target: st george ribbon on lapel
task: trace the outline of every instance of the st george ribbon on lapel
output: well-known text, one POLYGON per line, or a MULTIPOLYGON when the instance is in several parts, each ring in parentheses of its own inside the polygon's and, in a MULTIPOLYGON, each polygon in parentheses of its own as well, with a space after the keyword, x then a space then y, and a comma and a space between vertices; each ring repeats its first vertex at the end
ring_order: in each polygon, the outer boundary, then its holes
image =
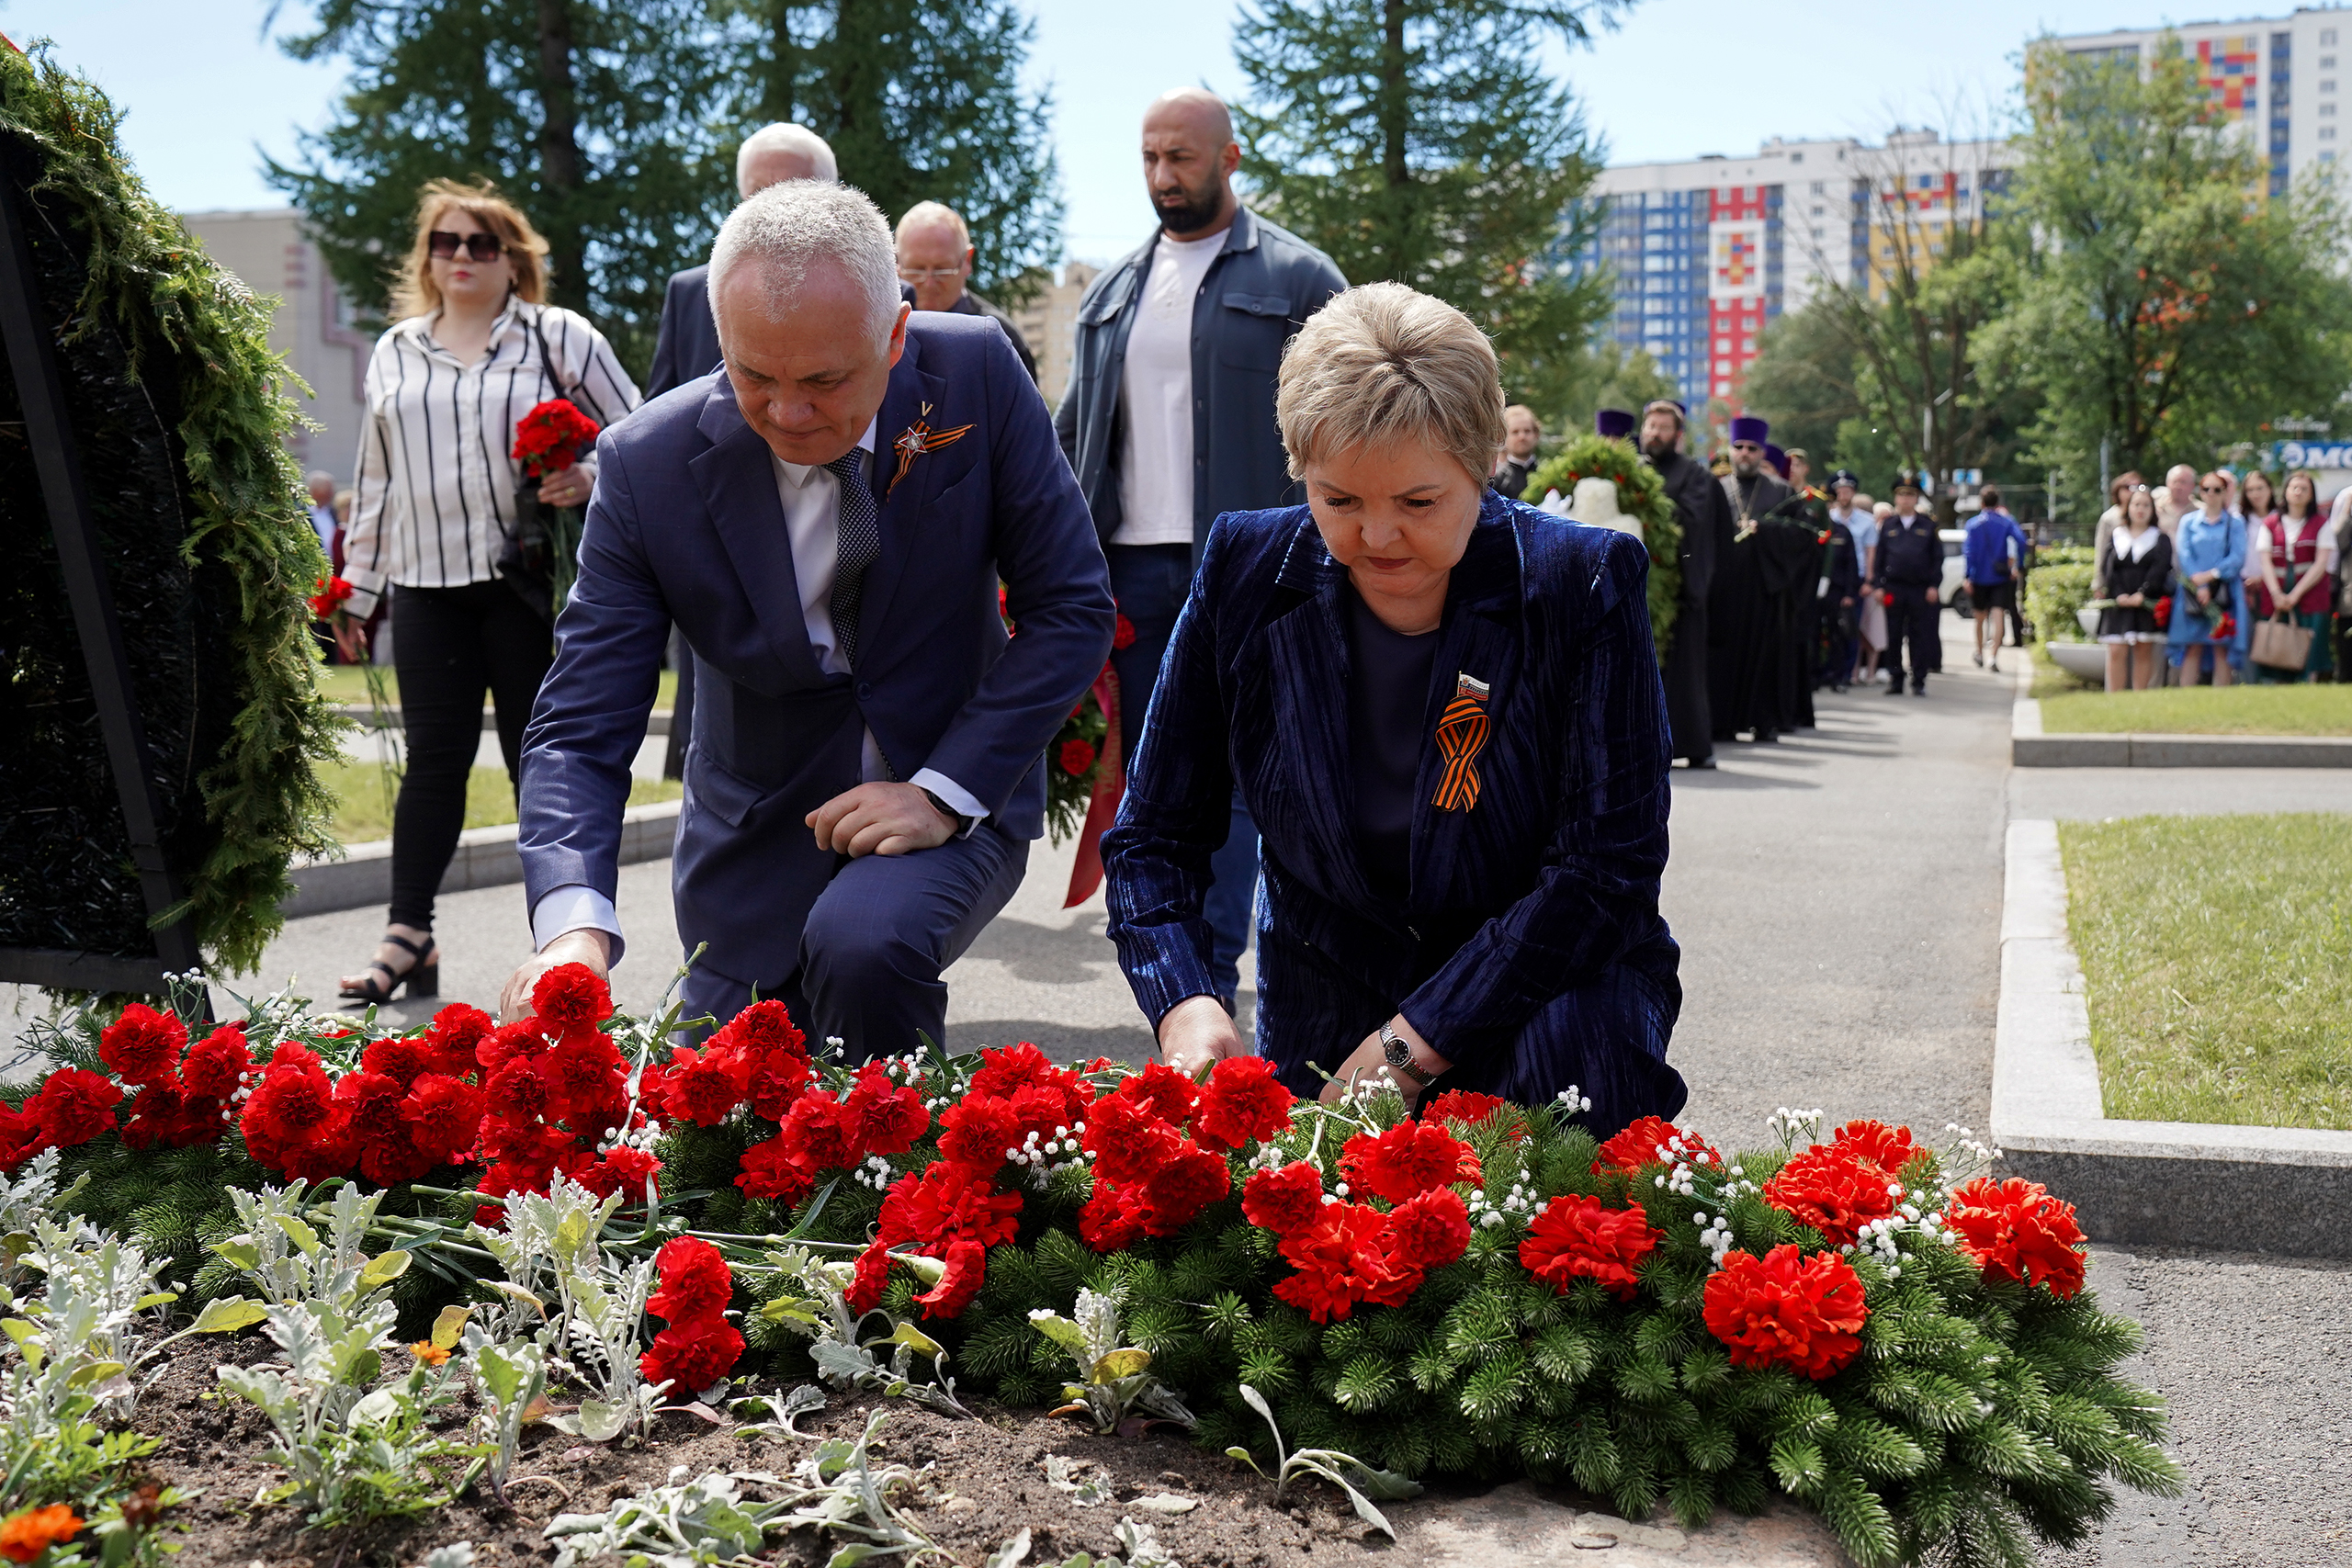
POLYGON ((878 508, 870 484, 863 475, 864 449, 856 448, 825 466, 838 480, 837 551, 834 581, 830 598, 830 611, 837 644, 845 663, 856 669, 858 625, 864 577, 879 554, 878 508))
POLYGON ((1490 726, 1487 707, 1490 685, 1464 672, 1457 674, 1457 691, 1442 714, 1434 736, 1446 765, 1431 804, 1440 810, 1467 811, 1476 806, 1481 784, 1473 765, 1487 739, 1490 726))

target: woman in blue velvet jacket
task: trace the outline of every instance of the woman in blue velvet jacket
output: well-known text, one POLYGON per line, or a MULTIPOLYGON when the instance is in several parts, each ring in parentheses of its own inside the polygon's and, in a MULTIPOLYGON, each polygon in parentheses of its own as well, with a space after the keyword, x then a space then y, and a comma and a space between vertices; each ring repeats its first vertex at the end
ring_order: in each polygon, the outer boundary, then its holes
POLYGON ((1306 483, 1307 505, 1218 518, 1165 660, 1116 828, 1103 839, 1112 940, 1168 1062, 1188 1071, 1246 1049, 1214 991, 1201 900, 1236 783, 1261 832, 1258 1044, 1295 1093, 1336 1098, 1344 1083, 1386 1076, 1406 1096, 1465 1088, 1535 1105, 1572 1091, 1592 1102, 1585 1122, 1604 1135, 1643 1114, 1674 1115, 1686 1090, 1664 1058, 1679 1005, 1679 951, 1657 906, 1668 846, 1669 736, 1645 607, 1646 551, 1629 535, 1555 518, 1488 492, 1484 480, 1504 434, 1497 361, 1484 335, 1453 307, 1393 283, 1343 292, 1306 323, 1284 356, 1276 409, 1294 474, 1306 483))

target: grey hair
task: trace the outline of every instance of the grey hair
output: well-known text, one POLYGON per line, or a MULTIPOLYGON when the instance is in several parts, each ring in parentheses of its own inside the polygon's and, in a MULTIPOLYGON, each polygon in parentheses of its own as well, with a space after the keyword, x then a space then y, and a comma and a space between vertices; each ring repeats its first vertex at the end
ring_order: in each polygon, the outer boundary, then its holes
POLYGON ((955 209, 936 201, 926 200, 917 204, 901 216, 896 230, 896 236, 901 239, 910 227, 927 223, 944 222, 956 232, 959 243, 968 249, 972 243, 967 221, 955 209))
POLYGON ((719 321, 718 301, 724 280, 738 264, 756 265, 762 269, 767 311, 779 320, 792 310, 812 264, 832 262, 866 298, 872 331, 877 338, 888 337, 901 303, 892 235, 884 215, 865 194, 852 187, 814 180, 793 180, 772 186, 746 199, 726 220, 712 250, 707 284, 715 322, 719 321))
POLYGON ((1496 353, 1484 333, 1455 307, 1398 283, 1380 281, 1340 292, 1306 322, 1283 349, 1275 409, 1292 479, 1303 478, 1306 466, 1338 452, 1422 438, 1452 457, 1483 487, 1505 438, 1504 403, 1496 353))
POLYGON ((839 181, 837 160, 829 144, 814 131, 795 122, 773 122, 752 132, 739 147, 736 161, 736 177, 740 197, 746 198, 756 193, 747 185, 751 162, 763 152, 774 151, 797 153, 808 159, 812 166, 811 178, 830 183, 839 181))

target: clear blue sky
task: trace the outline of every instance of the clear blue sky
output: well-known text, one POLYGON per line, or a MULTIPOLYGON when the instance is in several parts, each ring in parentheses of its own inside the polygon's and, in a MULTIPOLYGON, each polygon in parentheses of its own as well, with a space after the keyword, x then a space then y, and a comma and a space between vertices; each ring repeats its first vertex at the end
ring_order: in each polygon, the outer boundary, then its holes
MULTIPOLYGON (((1618 162, 1749 152, 1770 135, 1877 135, 1895 122, 1951 127, 1957 104, 1964 130, 2006 105, 2021 44, 2041 30, 2084 31, 2198 18, 2117 0, 1649 0, 1588 50, 1553 52, 1618 162)), ((124 135, 138 167, 163 199, 183 209, 279 206, 260 176, 260 151, 290 158, 296 129, 323 122, 341 77, 335 66, 304 66, 286 59, 261 32, 261 0, 0 0, 0 29, 17 39, 52 36, 64 63, 96 77, 129 113, 124 135)), ((1228 48, 1238 1, 1023 0, 1039 23, 1031 75, 1053 92, 1071 255, 1104 259, 1133 246, 1149 229, 1134 150, 1142 107, 1166 86, 1200 82, 1230 94, 1243 86, 1228 48)), ((287 0, 277 30, 284 33, 308 16, 305 0, 287 0)))

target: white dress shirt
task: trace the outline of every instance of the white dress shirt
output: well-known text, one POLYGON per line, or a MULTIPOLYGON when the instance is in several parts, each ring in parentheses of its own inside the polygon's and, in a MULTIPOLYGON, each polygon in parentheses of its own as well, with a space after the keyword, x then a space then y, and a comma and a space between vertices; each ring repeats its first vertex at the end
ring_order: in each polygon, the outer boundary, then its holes
MULTIPOLYGON (((771 453, 808 637, 821 671, 845 675, 850 670, 838 647, 829 606, 837 569, 840 482, 829 468, 787 462, 771 453)), ((534 905, 531 919, 535 945, 542 950, 558 936, 582 929, 603 931, 611 938, 611 961, 618 961, 624 942, 613 901, 594 888, 574 883, 552 888, 534 905)), ((989 815, 988 808, 948 776, 926 766, 905 781, 933 793, 955 811, 973 820, 968 832, 989 815)), ((869 727, 864 734, 861 762, 862 782, 888 781, 896 778, 869 727)), ((871 464, 875 460, 876 422, 870 424, 857 445, 871 464)))
POLYGON ((1195 455, 1193 373, 1193 306, 1209 268, 1227 243, 1227 231, 1182 243, 1159 235, 1127 339, 1121 385, 1123 411, 1119 476, 1122 521, 1110 541, 1114 546, 1193 545, 1195 455))

